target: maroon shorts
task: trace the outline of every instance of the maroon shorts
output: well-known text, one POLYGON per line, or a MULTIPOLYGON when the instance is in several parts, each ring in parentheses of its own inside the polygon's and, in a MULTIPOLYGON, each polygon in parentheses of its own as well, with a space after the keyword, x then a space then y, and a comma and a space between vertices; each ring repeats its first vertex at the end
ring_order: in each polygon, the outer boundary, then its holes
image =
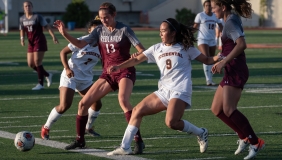
POLYGON ((48 50, 47 46, 47 42, 46 41, 44 42, 31 44, 30 42, 28 45, 28 51, 29 53, 34 52, 44 52, 48 50))
POLYGON ((133 83, 134 85, 136 78, 136 76, 135 67, 133 71, 133 69, 126 69, 115 74, 108 74, 105 72, 103 72, 101 76, 99 78, 105 79, 110 85, 113 90, 116 91, 119 87, 119 82, 122 78, 126 78, 130 79, 133 83))
POLYGON ((231 86, 243 89, 248 79, 249 75, 248 67, 247 67, 246 63, 236 63, 236 60, 234 60, 232 61, 226 65, 224 73, 224 76, 221 82, 220 81, 220 86, 222 86, 223 87, 225 85, 231 86))

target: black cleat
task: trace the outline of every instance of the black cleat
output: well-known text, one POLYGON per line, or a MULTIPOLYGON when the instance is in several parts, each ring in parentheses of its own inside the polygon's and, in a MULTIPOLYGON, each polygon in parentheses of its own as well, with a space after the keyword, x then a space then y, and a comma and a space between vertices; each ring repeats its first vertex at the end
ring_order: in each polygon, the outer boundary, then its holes
POLYGON ((64 148, 66 149, 64 150, 69 150, 73 149, 80 148, 80 149, 85 148, 85 141, 81 142, 79 142, 76 140, 70 144, 64 148))
POLYGON ((133 153, 136 154, 142 154, 143 153, 143 149, 145 149, 145 146, 144 142, 137 142, 139 141, 135 142, 135 145, 133 153))

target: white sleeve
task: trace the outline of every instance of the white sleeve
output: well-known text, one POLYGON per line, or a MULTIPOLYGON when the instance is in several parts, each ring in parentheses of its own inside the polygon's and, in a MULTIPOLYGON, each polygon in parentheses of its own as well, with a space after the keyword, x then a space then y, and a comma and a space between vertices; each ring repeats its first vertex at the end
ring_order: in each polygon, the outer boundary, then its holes
POLYGON ((193 60, 198 57, 201 53, 198 49, 194 47, 190 47, 187 51, 189 56, 191 60, 193 60))
POLYGON ((198 13, 195 18, 194 22, 197 23, 201 23, 200 14, 202 13, 198 13))
POLYGON ((143 52, 144 55, 148 58, 147 62, 150 63, 156 63, 156 61, 154 55, 154 45, 152 46, 143 52))

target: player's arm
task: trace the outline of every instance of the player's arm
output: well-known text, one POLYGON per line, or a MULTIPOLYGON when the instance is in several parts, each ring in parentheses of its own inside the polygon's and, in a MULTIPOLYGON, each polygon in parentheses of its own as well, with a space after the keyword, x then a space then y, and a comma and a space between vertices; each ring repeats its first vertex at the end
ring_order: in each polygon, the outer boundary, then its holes
POLYGON ((74 74, 72 70, 70 68, 68 64, 67 54, 73 53, 72 52, 68 46, 67 46, 61 50, 60 54, 60 58, 63 65, 66 71, 66 74, 69 78, 74 76, 74 74))
POLYGON ((196 60, 203 63, 207 65, 213 64, 217 62, 221 59, 220 55, 215 56, 211 57, 207 57, 207 56, 201 53, 198 57, 195 58, 196 60))
POLYGON ((55 35, 54 34, 53 30, 52 29, 48 23, 47 25, 43 27, 47 30, 48 30, 48 31, 52 38, 54 43, 56 44, 59 43, 55 35))
POLYGON ((118 70, 134 66, 142 62, 147 60, 147 57, 142 53, 137 56, 132 58, 131 58, 124 62, 116 66, 112 66, 107 69, 108 74, 111 74, 113 72, 120 71, 118 70))
POLYGON ((74 45, 79 48, 82 48, 88 44, 86 41, 82 40, 78 40, 78 39, 73 37, 68 33, 67 32, 65 28, 65 26, 63 22, 59 20, 56 20, 54 23, 54 27, 56 27, 64 38, 74 45))
POLYGON ((25 44, 24 42, 25 34, 24 30, 20 30, 20 41, 22 46, 26 45, 25 44))
POLYGON ((140 43, 136 45, 135 48, 137 49, 137 53, 133 53, 131 56, 131 57, 135 57, 142 53, 144 50, 145 52, 145 50, 144 46, 140 43))

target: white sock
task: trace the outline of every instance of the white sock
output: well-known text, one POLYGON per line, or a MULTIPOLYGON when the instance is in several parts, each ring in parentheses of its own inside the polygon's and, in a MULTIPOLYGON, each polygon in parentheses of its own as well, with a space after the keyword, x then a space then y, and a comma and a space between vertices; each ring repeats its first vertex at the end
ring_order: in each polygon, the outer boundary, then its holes
POLYGON ((206 80, 207 81, 211 80, 209 78, 209 70, 208 65, 204 64, 203 63, 203 68, 206 80))
POLYGON ((208 77, 209 75, 209 79, 212 83, 213 75, 211 71, 213 65, 207 65, 208 73, 209 71, 208 77))
POLYGON ((94 122, 100 113, 100 111, 95 111, 90 107, 88 110, 88 120, 86 125, 86 129, 91 129, 94 123, 94 122))
POLYGON ((222 42, 220 37, 219 40, 219 46, 222 46, 222 42))
POLYGON ((182 131, 184 132, 188 132, 186 133, 197 135, 197 136, 203 133, 203 129, 196 126, 189 122, 185 120, 181 120, 184 122, 184 127, 182 131))
POLYGON ((63 114, 59 114, 56 110, 55 107, 54 107, 49 115, 49 116, 44 126, 46 128, 50 129, 53 123, 55 123, 62 115, 63 114))
POLYGON ((137 133, 138 129, 138 128, 132 125, 128 125, 126 129, 122 140, 121 147, 125 149, 128 149, 130 146, 135 134, 137 133))

